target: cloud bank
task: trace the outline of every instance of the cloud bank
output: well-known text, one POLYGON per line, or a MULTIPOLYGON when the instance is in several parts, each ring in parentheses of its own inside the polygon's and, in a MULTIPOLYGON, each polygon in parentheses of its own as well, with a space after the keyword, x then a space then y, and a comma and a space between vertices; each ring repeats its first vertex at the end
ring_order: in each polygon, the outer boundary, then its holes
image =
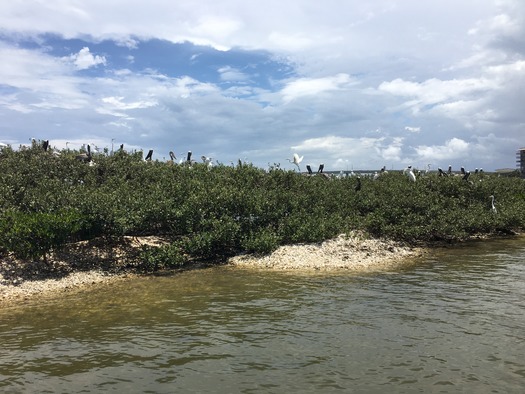
POLYGON ((124 144, 127 149, 154 149, 154 158, 165 159, 171 149, 179 154, 188 150, 228 163, 242 157, 261 167, 278 162, 291 169, 287 160, 295 152, 305 156, 304 164, 324 163, 329 170, 401 168, 409 164, 421 168, 453 165, 491 169, 515 166, 515 151, 525 145, 523 138, 525 90, 525 3, 517 0, 415 1, 380 0, 371 2, 329 0, 325 2, 291 0, 256 2, 229 0, 223 2, 153 1, 70 2, 52 0, 48 1, 2 2, 0 9, 0 101, 0 143, 27 144, 31 138, 49 139, 56 148, 78 147, 86 143, 108 148, 113 144, 124 144))

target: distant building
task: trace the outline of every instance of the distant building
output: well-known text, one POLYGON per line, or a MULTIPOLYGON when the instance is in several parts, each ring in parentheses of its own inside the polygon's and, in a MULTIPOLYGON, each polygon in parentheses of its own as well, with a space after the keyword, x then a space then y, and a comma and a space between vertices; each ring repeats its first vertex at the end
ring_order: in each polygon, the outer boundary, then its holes
POLYGON ((517 166, 520 172, 521 178, 525 178, 525 148, 522 148, 517 151, 516 156, 517 162, 517 166))

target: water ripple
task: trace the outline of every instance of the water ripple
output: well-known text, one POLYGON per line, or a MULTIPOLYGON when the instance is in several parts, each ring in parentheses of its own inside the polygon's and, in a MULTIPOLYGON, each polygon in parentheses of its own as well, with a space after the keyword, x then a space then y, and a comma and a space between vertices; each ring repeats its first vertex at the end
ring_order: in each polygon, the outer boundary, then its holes
POLYGON ((115 391, 169 393, 176 391, 209 393, 342 392, 432 392, 521 393, 525 383, 525 331, 525 244, 523 240, 489 242, 437 251, 419 264, 376 274, 323 273, 308 275, 272 272, 238 271, 223 267, 169 277, 143 278, 125 284, 99 288, 79 294, 68 294, 45 305, 32 305, 0 312, 0 391, 57 393, 115 391))

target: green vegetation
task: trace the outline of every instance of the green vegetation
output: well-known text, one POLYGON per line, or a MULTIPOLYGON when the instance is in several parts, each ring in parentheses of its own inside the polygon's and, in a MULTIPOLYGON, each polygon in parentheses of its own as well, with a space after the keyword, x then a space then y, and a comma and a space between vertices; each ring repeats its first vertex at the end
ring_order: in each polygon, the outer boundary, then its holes
POLYGON ((141 153, 117 152, 112 156, 94 154, 92 166, 75 158, 80 152, 62 151, 59 156, 35 146, 15 151, 8 147, 0 149, 0 256, 12 253, 17 257, 46 259, 49 252, 71 242, 101 237, 118 237, 126 235, 167 235, 174 242, 161 247, 144 247, 138 264, 148 271, 179 266, 196 260, 221 261, 240 252, 269 253, 282 244, 322 241, 352 230, 362 230, 376 237, 385 237, 413 244, 423 242, 455 242, 476 234, 508 233, 525 228, 525 182, 519 178, 473 173, 467 182, 456 176, 440 177, 434 173, 421 176, 414 184, 399 172, 384 174, 376 180, 362 176, 360 191, 355 190, 357 178, 328 179, 323 176, 303 176, 295 172, 276 169, 268 172, 250 165, 208 167, 204 164, 182 165, 160 162, 143 162, 141 153), (492 212, 490 195, 494 195, 498 212, 492 212))

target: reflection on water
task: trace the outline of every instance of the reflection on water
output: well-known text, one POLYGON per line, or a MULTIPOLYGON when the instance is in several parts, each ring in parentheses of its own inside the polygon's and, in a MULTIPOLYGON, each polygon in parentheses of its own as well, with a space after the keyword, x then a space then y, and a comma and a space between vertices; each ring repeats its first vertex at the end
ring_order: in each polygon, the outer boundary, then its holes
POLYGON ((374 274, 358 275, 348 272, 307 274, 251 271, 222 267, 165 277, 142 278, 111 285, 99 285, 87 291, 64 294, 62 298, 5 309, 0 312, 0 392, 89 392, 112 391, 171 393, 176 392, 229 393, 324 392, 438 392, 521 393, 525 384, 525 239, 490 241, 437 251, 417 264, 374 274))

